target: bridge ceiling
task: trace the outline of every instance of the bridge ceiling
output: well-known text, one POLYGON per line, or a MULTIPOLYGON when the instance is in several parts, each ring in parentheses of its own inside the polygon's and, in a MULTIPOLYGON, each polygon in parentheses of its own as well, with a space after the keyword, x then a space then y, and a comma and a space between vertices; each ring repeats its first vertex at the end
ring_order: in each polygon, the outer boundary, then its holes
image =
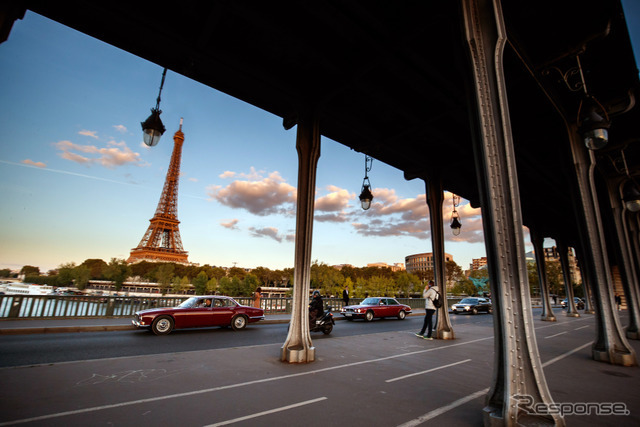
MULTIPOLYGON (((183 1, 178 3, 141 1, 24 1, 14 3, 282 117, 285 123, 293 122, 299 108, 318 108, 322 115, 321 134, 405 172, 406 179, 441 177, 445 189, 459 194, 477 206, 481 204, 472 143, 475 115, 470 65, 466 50, 459 2, 414 0, 392 1, 183 1)), ((577 230, 558 226, 558 219, 566 216, 575 187, 564 121, 575 122, 580 95, 560 83, 556 69, 564 71, 574 66, 579 53, 590 92, 612 111, 611 143, 602 155, 602 173, 609 178, 620 174, 615 161, 623 150, 631 172, 640 175, 639 108, 631 103, 632 95, 639 95, 638 74, 619 0, 543 0, 528 2, 504 0, 503 5, 509 40, 505 50, 505 70, 525 225, 537 227, 546 235, 573 233, 577 230)))

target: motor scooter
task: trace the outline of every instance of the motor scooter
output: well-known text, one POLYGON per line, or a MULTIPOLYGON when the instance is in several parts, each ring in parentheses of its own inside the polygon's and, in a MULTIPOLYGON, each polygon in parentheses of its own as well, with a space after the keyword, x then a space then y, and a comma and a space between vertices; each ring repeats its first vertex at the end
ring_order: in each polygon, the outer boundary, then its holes
POLYGON ((310 324, 309 326, 311 332, 322 332, 326 335, 330 334, 333 328, 335 321, 331 312, 331 307, 327 306, 325 311, 323 315, 316 319, 315 324, 310 324))

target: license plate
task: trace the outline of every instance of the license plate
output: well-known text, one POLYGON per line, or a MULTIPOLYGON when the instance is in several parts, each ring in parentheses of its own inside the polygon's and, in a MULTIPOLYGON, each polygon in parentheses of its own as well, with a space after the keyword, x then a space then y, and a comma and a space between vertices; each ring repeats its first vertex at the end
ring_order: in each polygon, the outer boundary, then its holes
POLYGON ((345 316, 349 317, 352 316, 352 313, 345 313, 345 316))

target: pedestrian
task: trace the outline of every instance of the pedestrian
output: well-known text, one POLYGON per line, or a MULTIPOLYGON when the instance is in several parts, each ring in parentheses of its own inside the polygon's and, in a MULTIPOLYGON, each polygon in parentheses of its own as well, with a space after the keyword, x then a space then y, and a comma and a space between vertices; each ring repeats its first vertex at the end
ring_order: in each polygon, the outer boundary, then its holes
POLYGON ((615 296, 615 301, 617 308, 618 312, 619 311, 621 310, 621 306, 622 300, 620 295, 616 293, 615 296))
POLYGON ((430 280, 426 286, 423 292, 423 298, 425 298, 425 316, 422 328, 420 332, 414 335, 418 337, 423 338, 428 340, 432 340, 432 332, 433 326, 432 322, 433 314, 437 311, 433 303, 433 300, 439 298, 439 290, 437 286, 435 286, 434 281, 430 280), (425 331, 427 332, 425 336, 425 331))
POLYGON ((345 286, 345 287, 342 293, 342 297, 344 304, 344 306, 348 306, 349 304, 349 293, 348 286, 345 286))
POLYGON ((552 295, 553 300, 553 304, 556 305, 557 303, 557 295, 553 294, 555 295, 552 295))
POLYGON ((254 293, 253 300, 253 306, 257 308, 261 308, 261 287, 258 287, 254 293))

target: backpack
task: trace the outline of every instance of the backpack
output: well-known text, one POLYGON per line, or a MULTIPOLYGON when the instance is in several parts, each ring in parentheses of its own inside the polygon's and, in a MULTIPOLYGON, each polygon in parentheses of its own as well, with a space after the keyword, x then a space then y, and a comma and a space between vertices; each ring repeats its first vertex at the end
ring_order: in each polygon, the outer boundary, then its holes
POLYGON ((433 299, 432 301, 435 308, 439 308, 442 307, 442 302, 440 296, 440 295, 437 290, 436 292, 434 289, 434 293, 435 291, 437 295, 437 298, 433 299))

